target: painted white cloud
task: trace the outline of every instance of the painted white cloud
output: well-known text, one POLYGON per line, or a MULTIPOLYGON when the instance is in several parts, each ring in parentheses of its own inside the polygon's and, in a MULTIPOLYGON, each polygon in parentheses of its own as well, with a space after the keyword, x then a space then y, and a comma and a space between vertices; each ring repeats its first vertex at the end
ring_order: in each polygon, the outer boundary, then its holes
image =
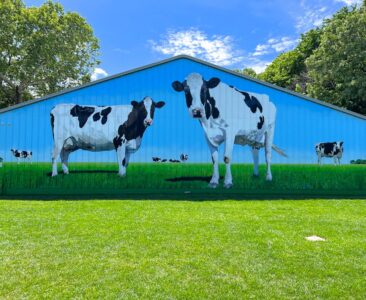
POLYGON ((109 75, 108 74, 104 69, 100 68, 95 68, 91 76, 91 81, 94 81, 105 77, 109 75))
POLYGON ((284 37, 280 38, 272 38, 268 40, 265 44, 261 44, 257 45, 255 51, 252 55, 255 56, 261 56, 275 52, 277 53, 291 50, 297 45, 299 40, 297 39, 292 39, 289 37, 284 37))
POLYGON ((170 55, 174 56, 184 54, 199 58, 223 66, 229 66, 239 62, 243 59, 239 51, 235 49, 234 40, 231 36, 213 35, 210 36, 204 32, 194 28, 190 28, 192 29, 179 31, 171 30, 164 35, 160 41, 155 41, 151 40, 149 41, 154 51, 161 53, 165 55, 170 55))
POLYGON ((341 2, 347 5, 348 6, 352 6, 356 5, 359 6, 361 5, 363 0, 336 0, 336 2, 341 2))

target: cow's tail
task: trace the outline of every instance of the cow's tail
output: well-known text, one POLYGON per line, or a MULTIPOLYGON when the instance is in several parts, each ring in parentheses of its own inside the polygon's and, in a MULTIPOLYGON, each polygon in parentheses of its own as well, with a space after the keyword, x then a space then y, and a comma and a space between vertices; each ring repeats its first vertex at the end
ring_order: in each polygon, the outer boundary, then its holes
POLYGON ((282 156, 286 157, 286 158, 288 157, 286 153, 285 154, 284 150, 280 149, 280 148, 273 144, 272 147, 272 149, 282 156))
POLYGON ((50 119, 52 131, 53 140, 54 138, 54 124, 55 120, 54 115, 51 111, 50 115, 50 119))

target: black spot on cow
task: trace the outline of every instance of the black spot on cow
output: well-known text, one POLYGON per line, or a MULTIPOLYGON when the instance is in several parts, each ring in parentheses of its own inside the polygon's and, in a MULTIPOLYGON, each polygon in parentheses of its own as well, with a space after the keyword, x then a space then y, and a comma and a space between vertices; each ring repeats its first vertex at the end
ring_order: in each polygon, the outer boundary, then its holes
POLYGON ((264 116, 260 116, 259 119, 260 119, 258 123, 257 122, 257 127, 258 129, 262 129, 264 122, 264 116))
POLYGON ((94 114, 93 117, 93 121, 95 122, 99 120, 100 120, 100 112, 98 112, 94 114))
POLYGON ((50 117, 52 131, 52 135, 54 139, 54 123, 55 119, 53 114, 51 112, 50 117))
POLYGON ((320 149, 324 149, 324 154, 328 155, 332 155, 333 153, 333 151, 336 145, 336 142, 331 142, 333 143, 322 143, 318 146, 320 146, 320 149))
POLYGON ((84 106, 75 105, 70 111, 70 115, 74 116, 72 117, 77 117, 79 122, 79 127, 82 128, 86 123, 89 117, 94 113, 95 109, 94 107, 84 106))
POLYGON ((201 87, 200 95, 201 103, 204 105, 206 117, 208 119, 209 119, 211 115, 216 120, 219 116, 219 111, 217 107, 216 106, 216 100, 212 97, 211 97, 209 89, 217 87, 217 86, 220 82, 220 79, 215 77, 214 77, 209 80, 210 81, 203 80, 203 83, 201 87))
POLYGON ((252 113, 256 113, 257 109, 262 113, 263 112, 263 108, 261 104, 258 99, 254 96, 249 95, 247 92, 239 90, 233 86, 231 84, 230 87, 234 89, 238 92, 242 94, 244 97, 244 101, 246 104, 250 109, 252 113))
POLYGON ((122 166, 125 166, 126 164, 126 159, 124 158, 122 162, 122 166))
POLYGON ((101 122, 103 126, 107 121, 108 116, 109 114, 112 110, 112 108, 110 107, 108 107, 106 108, 101 111, 102 118, 101 122))

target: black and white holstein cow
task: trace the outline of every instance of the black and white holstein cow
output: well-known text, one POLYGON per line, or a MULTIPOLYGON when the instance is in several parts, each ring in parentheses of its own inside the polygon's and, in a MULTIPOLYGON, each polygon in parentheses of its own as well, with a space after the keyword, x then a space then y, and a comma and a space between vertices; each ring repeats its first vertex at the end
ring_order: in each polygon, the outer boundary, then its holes
POLYGON ((320 143, 316 144, 315 148, 318 159, 318 164, 321 165, 321 161, 322 157, 327 157, 331 158, 333 157, 335 166, 336 165, 340 165, 340 160, 342 157, 344 149, 343 148, 343 141, 338 141, 340 142, 330 142, 320 143))
POLYGON ((220 79, 214 77, 207 81, 200 74, 192 73, 182 82, 175 80, 172 84, 173 89, 178 92, 184 91, 187 105, 190 115, 194 118, 198 119, 204 131, 208 146, 211 153, 213 164, 213 174, 209 186, 215 188, 219 182, 218 147, 225 141, 224 160, 226 167, 224 186, 229 189, 233 184, 230 163, 231 165, 232 153, 234 144, 244 145, 248 145, 252 147, 253 158, 254 162, 254 175, 258 177, 258 152, 261 147, 265 147, 265 154, 267 166, 267 170, 266 179, 270 181, 272 177, 270 165, 271 161, 271 150, 272 148, 282 155, 286 156, 283 151, 273 145, 273 141, 275 125, 276 109, 273 103, 269 101, 268 96, 263 94, 257 94, 241 91, 220 81, 220 79))
POLYGON ((125 176, 131 153, 136 152, 140 147, 143 135, 147 127, 152 125, 153 121, 155 108, 161 108, 166 104, 163 101, 155 102, 150 97, 146 97, 140 102, 132 101, 130 105, 106 106, 81 106, 73 104, 60 104, 54 107, 51 113, 51 122, 54 138, 54 146, 52 156, 52 176, 57 176, 57 159, 60 154, 63 172, 68 175, 68 158, 70 153, 79 149, 97 152, 100 151, 116 150, 120 176, 125 176))

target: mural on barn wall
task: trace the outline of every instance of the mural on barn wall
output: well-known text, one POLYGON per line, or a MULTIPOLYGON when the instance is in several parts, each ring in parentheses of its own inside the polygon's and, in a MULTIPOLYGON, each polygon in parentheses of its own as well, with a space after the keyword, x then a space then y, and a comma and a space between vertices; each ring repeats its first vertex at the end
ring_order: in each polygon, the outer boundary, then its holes
MULTIPOLYGON (((6 161, 16 161, 30 159, 34 162, 51 162, 51 158, 69 157, 70 162, 116 162, 116 148, 120 175, 124 176, 128 162, 180 162, 185 161, 211 163, 212 157, 215 163, 249 163, 256 162, 265 163, 266 157, 276 164, 281 163, 287 164, 318 163, 324 157, 333 157, 336 163, 345 163, 365 156, 366 140, 361 138, 366 132, 365 120, 297 97, 279 90, 240 77, 186 58, 181 58, 143 70, 118 77, 0 114, 0 135, 1 139, 0 156, 6 161), (140 109, 144 112, 135 116, 141 123, 134 129, 139 131, 128 140, 125 130, 131 113, 140 109), (62 136, 68 129, 81 138, 62 136), (229 146, 216 149, 225 139, 229 146), (51 111, 51 122, 54 127, 55 147, 50 122, 51 111), (161 108, 152 117, 151 108, 161 108), (66 147, 59 146, 63 139, 66 147), (235 128, 234 132, 228 131, 227 128, 235 128), (263 151, 267 142, 267 154, 263 151), (271 147, 274 151, 271 158, 271 147), (250 145, 244 148, 240 145, 250 145)), ((231 186, 232 180, 229 169, 224 181, 227 187, 231 186)), ((211 185, 217 185, 218 176, 215 166, 211 185)), ((269 168, 266 176, 269 181, 272 176, 269 168)), ((69 172, 65 163, 62 171, 69 172)), ((52 174, 57 174, 54 163, 52 174)))

